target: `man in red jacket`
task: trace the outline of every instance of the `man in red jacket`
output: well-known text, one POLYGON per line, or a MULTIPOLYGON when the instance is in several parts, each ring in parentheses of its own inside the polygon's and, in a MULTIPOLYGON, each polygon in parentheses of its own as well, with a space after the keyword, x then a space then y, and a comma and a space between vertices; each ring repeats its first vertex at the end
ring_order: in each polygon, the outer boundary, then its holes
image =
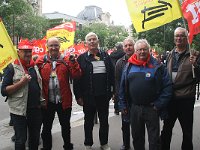
POLYGON ((59 120, 61 127, 61 131, 64 143, 63 148, 66 150, 73 150, 73 144, 71 143, 70 122, 71 113, 72 107, 72 96, 69 81, 69 77, 73 79, 81 77, 81 70, 78 63, 76 62, 74 56, 69 59, 65 57, 59 52, 60 48, 60 43, 58 39, 53 37, 47 40, 48 54, 38 59, 36 63, 38 65, 43 81, 42 80, 43 86, 43 95, 46 101, 46 107, 43 112, 43 125, 42 134, 43 146, 43 150, 51 150, 52 146, 52 133, 51 135, 52 124, 55 116, 55 112, 57 112, 59 120))

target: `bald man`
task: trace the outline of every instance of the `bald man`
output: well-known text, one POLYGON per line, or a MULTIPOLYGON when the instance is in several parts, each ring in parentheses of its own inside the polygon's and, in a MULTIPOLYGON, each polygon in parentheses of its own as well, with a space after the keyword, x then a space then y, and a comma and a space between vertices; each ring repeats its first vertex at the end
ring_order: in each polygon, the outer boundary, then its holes
POLYGON ((73 145, 71 142, 70 120, 71 116, 72 104, 72 96, 69 81, 69 77, 73 79, 81 77, 81 71, 79 65, 73 57, 67 58, 65 57, 59 52, 60 48, 60 42, 55 36, 47 40, 47 44, 48 54, 38 59, 35 63, 38 65, 41 76, 43 80, 43 95, 46 101, 46 106, 43 110, 43 125, 42 134, 43 146, 43 150, 52 150, 52 133, 51 135, 52 124, 55 116, 55 112, 57 112, 61 128, 62 137, 64 142, 63 146, 64 150, 73 150, 73 145))

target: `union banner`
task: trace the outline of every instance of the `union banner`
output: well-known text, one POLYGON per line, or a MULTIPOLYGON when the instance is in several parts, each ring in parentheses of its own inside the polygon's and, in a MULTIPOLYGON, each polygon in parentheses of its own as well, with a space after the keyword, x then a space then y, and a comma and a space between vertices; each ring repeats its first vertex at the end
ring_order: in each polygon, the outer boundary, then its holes
POLYGON ((63 52, 67 49, 74 44, 74 39, 76 27, 76 23, 74 22, 68 22, 64 23, 51 29, 47 30, 47 39, 51 37, 56 37, 60 40, 61 44, 61 46, 60 51, 63 52))
POLYGON ((200 0, 185 0, 182 5, 182 10, 184 17, 187 21, 188 22, 189 34, 189 42, 191 45, 193 38, 193 36, 199 33, 200 33, 200 12, 199 14, 200 10, 200 0))
POLYGON ((14 60, 18 58, 17 52, 9 36, 1 19, 0 17, 0 34, 1 32, 0 37, 0 72, 2 72, 5 67, 10 63, 14 61, 14 60))
POLYGON ((177 0, 126 0, 127 5, 130 16, 133 24, 136 30, 136 32, 141 32, 155 28, 170 22, 179 18, 182 17, 181 9, 180 8, 179 1, 177 0))

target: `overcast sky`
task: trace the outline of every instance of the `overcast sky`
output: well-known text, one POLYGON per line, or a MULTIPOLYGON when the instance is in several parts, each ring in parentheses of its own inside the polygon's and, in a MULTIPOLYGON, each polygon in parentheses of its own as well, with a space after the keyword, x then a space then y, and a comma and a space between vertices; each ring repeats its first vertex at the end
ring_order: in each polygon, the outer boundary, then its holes
POLYGON ((73 16, 77 16, 80 11, 84 10, 85 6, 91 5, 95 5, 102 8, 103 12, 109 12, 111 15, 111 21, 113 20, 115 25, 122 25, 129 26, 131 23, 130 16, 129 18, 128 10, 126 6, 125 0, 41 0, 43 1, 42 5, 43 9, 42 8, 43 13, 50 13, 56 11, 73 16))

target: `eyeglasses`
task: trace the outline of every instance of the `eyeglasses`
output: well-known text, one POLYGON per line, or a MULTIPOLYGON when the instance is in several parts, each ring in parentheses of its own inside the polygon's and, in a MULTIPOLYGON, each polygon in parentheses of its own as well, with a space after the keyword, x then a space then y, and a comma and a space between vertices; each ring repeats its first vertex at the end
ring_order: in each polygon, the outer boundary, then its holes
POLYGON ((138 49, 135 51, 142 52, 140 51, 145 51, 145 52, 149 50, 148 48, 140 48, 142 49, 138 49))
POLYGON ((49 45, 47 46, 52 48, 53 47, 59 47, 61 45, 57 44, 51 44, 53 45, 49 45))
POLYGON ((178 38, 186 38, 188 36, 184 35, 180 34, 182 35, 176 35, 173 37, 178 38))

